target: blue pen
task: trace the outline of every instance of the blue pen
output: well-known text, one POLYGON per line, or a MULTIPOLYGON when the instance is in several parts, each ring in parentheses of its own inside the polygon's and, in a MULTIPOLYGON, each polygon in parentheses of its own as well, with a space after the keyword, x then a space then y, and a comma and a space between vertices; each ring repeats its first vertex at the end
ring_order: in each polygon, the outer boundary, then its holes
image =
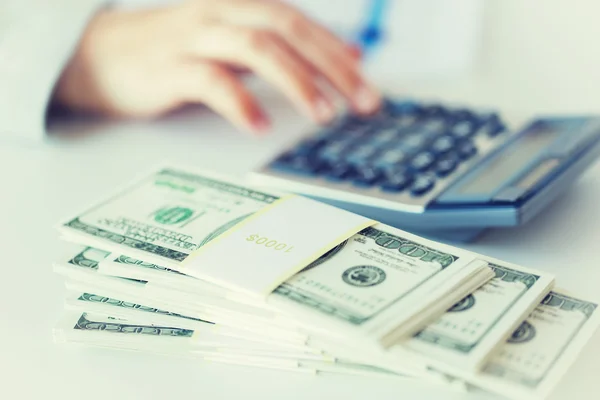
POLYGON ((372 49, 381 41, 383 34, 383 21, 385 12, 389 2, 388 0, 371 0, 366 14, 367 18, 365 23, 358 36, 358 44, 363 54, 365 54, 372 49))

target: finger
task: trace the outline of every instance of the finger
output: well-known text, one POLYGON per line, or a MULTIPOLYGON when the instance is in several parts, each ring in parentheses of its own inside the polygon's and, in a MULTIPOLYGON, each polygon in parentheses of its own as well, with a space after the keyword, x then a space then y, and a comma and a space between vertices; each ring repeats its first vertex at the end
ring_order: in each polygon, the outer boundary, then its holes
POLYGON ((235 24, 241 24, 258 26, 273 29, 281 35, 294 49, 303 58, 313 65, 315 70, 326 79, 339 92, 347 99, 356 111, 364 113, 372 113, 379 107, 381 100, 378 91, 371 87, 361 74, 360 65, 351 47, 339 39, 325 28, 311 20, 294 8, 280 1, 256 0, 252 1, 244 0, 225 0, 218 3, 215 11, 219 19, 235 24))
POLYGON ((352 45, 350 48, 351 55, 354 59, 358 61, 361 60, 362 56, 362 52, 360 47, 357 45, 352 45))
POLYGON ((176 79, 177 94, 183 102, 189 102, 202 103, 225 117, 242 130, 258 134, 264 133, 268 128, 270 123, 268 118, 256 100, 234 73, 222 66, 208 62, 189 61, 182 64, 175 75, 176 79))
POLYGON ((258 75, 278 88, 299 108, 316 121, 322 123, 329 122, 335 115, 335 110, 332 104, 319 88, 318 81, 311 72, 310 66, 284 41, 276 33, 244 27, 221 25, 204 26, 201 33, 190 39, 189 50, 194 56, 212 60, 246 66, 258 75))
POLYGON ((348 62, 356 62, 355 58, 352 56, 351 47, 346 43, 323 26, 308 19, 298 10, 292 6, 284 2, 276 0, 221 0, 212 6, 210 11, 203 10, 210 13, 212 18, 238 25, 253 26, 257 28, 266 28, 271 27, 276 24, 282 26, 286 25, 291 26, 302 24, 308 21, 311 28, 319 33, 319 37, 323 40, 322 45, 337 53, 348 62))

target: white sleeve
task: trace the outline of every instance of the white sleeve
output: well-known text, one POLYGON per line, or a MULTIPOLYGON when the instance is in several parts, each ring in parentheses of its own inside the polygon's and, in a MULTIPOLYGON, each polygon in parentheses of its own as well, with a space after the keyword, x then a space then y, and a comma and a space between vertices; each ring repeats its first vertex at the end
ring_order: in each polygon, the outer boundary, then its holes
POLYGON ((63 68, 72 54, 86 25, 90 18, 106 0, 3 0, 0 9, 0 139, 14 139, 39 140, 44 137, 46 128, 46 113, 51 94, 63 68))

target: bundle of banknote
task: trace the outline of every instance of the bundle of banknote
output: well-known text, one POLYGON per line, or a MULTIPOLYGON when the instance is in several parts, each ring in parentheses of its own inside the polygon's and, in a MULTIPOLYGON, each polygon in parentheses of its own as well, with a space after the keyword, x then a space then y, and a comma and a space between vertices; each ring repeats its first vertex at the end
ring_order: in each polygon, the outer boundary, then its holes
POLYGON ((421 379, 455 388, 478 388, 516 399, 544 398, 572 363, 600 322, 598 304, 554 287, 553 276, 422 238, 374 221, 361 221, 348 233, 325 241, 327 234, 354 217, 318 204, 288 201, 286 208, 281 206, 289 196, 210 173, 163 167, 59 225, 59 230, 65 242, 65 258, 54 263, 55 271, 64 276, 67 291, 65 315, 54 330, 55 341, 76 343, 294 371, 372 375, 406 379, 421 379), (325 240, 310 257, 301 257, 300 269, 287 269, 267 292, 252 291, 268 269, 287 258, 279 256, 300 247, 298 240, 325 240), (294 243, 274 239, 279 236, 297 238, 294 243), (248 235, 258 225, 262 230, 248 235))

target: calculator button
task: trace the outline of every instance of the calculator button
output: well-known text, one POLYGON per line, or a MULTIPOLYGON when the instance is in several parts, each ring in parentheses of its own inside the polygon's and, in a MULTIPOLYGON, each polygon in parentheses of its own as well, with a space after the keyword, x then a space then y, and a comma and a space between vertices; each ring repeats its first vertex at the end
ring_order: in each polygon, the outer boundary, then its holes
POLYGON ((423 195, 433 189, 435 184, 435 180, 432 176, 423 175, 416 177, 410 188, 412 196, 419 196, 423 195))
POLYGON ((395 125, 399 128, 407 128, 412 126, 417 122, 418 118, 418 116, 413 114, 408 114, 406 115, 402 115, 396 118, 394 122, 395 122, 395 125))
POLYGON ((346 163, 339 162, 337 163, 331 164, 326 168, 324 168, 323 174, 326 179, 334 181, 340 181, 345 180, 352 175, 354 170, 352 166, 346 163))
POLYGON ((421 149, 425 143, 427 138, 422 132, 415 132, 409 134, 403 138, 399 141, 399 145, 405 152, 413 154, 417 151, 421 149))
POLYGON ((381 104, 380 111, 380 113, 387 114, 393 114, 396 110, 396 108, 399 103, 396 102, 389 98, 384 98, 381 104))
POLYGON ((452 173, 456 169, 458 165, 458 160, 454 157, 445 157, 437 162, 435 168, 436 174, 440 177, 445 177, 452 173))
POLYGON ((364 116, 353 114, 348 114, 343 120, 340 128, 347 130, 364 127, 369 127, 370 122, 369 118, 364 116))
POLYGON ((455 140, 452 136, 446 135, 440 137, 433 142, 431 149, 437 154, 445 154, 453 148, 455 144, 455 140))
POLYGON ((394 117, 399 115, 403 113, 400 107, 401 103, 399 103, 395 102, 390 99, 384 99, 384 100, 381 106, 379 113, 380 114, 387 117, 394 117))
POLYGON ((391 127, 387 127, 377 132, 372 133, 369 139, 370 142, 379 146, 383 146, 392 142, 398 137, 398 132, 397 128, 391 127))
POLYGON ((318 162, 314 159, 309 157, 303 156, 297 156, 289 163, 290 167, 300 172, 308 173, 310 174, 314 173, 318 170, 319 166, 318 162))
POLYGON ((322 139, 309 139, 305 140, 295 147, 294 152, 297 156, 298 155, 306 156, 315 152, 326 142, 322 139))
POLYGON ((398 103, 394 102, 386 102, 384 110, 391 115, 395 116, 408 115, 420 115, 423 111, 423 107, 415 103, 411 102, 402 102, 398 103))
POLYGON ((360 146, 353 151, 347 155, 346 160, 350 163, 354 165, 363 165, 367 163, 369 159, 375 156, 379 149, 375 146, 371 145, 366 146, 360 146))
POLYGON ((388 192, 398 192, 402 191, 408 187, 412 181, 412 177, 406 172, 400 171, 395 172, 397 173, 391 173, 387 174, 381 184, 381 189, 388 192))
POLYGON ((305 175, 315 175, 321 165, 313 158, 308 157, 304 156, 285 156, 279 158, 273 166, 274 169, 296 174, 305 175))
POLYGON ((384 180, 392 177, 400 175, 405 175, 410 176, 414 173, 406 166, 401 164, 397 165, 389 166, 386 168, 380 170, 383 172, 384 177, 383 178, 384 180))
POLYGON ((507 130, 506 129, 505 127, 502 123, 498 122, 497 123, 493 122, 495 123, 489 123, 483 126, 482 130, 490 137, 495 137, 507 130))
POLYGON ((443 132, 446 128, 447 122, 444 118, 440 117, 432 117, 434 118, 429 118, 421 122, 421 128, 425 131, 431 134, 438 134, 443 132))
POLYGON ((474 113, 466 109, 458 109, 452 112, 452 116, 453 120, 458 121, 472 121, 476 119, 477 118, 474 114, 474 113))
POLYGON ((349 139, 356 139, 360 138, 364 136, 368 133, 371 128, 371 124, 355 122, 350 123, 346 122, 337 127, 331 131, 329 138, 330 140, 349 139))
POLYGON ((435 104, 424 108, 423 112, 427 118, 440 118, 438 117, 444 118, 448 116, 448 110, 444 107, 440 105, 436 104, 435 104))
POLYGON ((373 161, 373 166, 380 168, 386 168, 400 163, 406 159, 406 153, 399 149, 391 149, 385 151, 379 155, 377 159, 373 161))
POLYGON ((322 140, 326 142, 326 141, 331 140, 331 137, 338 132, 340 122, 336 122, 329 126, 325 127, 316 132, 314 136, 314 138, 322 140))
POLYGON ((353 126, 349 128, 342 128, 336 133, 335 138, 339 139, 352 140, 358 140, 367 137, 373 128, 370 123, 369 125, 359 126, 353 126))
POLYGON ((501 120, 498 114, 494 112, 490 112, 488 113, 483 113, 478 115, 477 117, 482 123, 487 124, 496 124, 501 123, 501 120))
POLYGON ((343 141, 334 141, 329 143, 320 149, 319 154, 319 158, 326 161, 333 162, 341 160, 345 155, 352 145, 352 141, 348 140, 343 141))
POLYGON ((274 160, 273 164, 282 165, 284 165, 288 163, 293 159, 295 155, 293 151, 288 151, 288 152, 281 154, 278 158, 274 160))
POLYGON ((342 138, 348 140, 359 140, 368 136, 371 130, 372 129, 365 127, 360 128, 341 131, 338 137, 338 138, 342 138))
POLYGON ((463 160, 466 160, 472 157, 477 153, 477 149, 473 143, 469 142, 466 142, 461 144, 458 148, 458 153, 459 157, 463 160))
POLYGON ((450 130, 451 134, 458 139, 465 139, 470 137, 475 134, 477 130, 477 126, 475 122, 468 120, 464 120, 456 123, 450 130))
POLYGON ((434 163, 435 159, 434 155, 429 152, 422 152, 415 156, 412 160, 410 164, 411 168, 417 171, 421 172, 427 170, 434 163))
POLYGON ((353 183, 358 186, 372 186, 381 176, 380 172, 374 168, 364 167, 366 168, 357 168, 355 172, 352 177, 353 179, 353 183))

